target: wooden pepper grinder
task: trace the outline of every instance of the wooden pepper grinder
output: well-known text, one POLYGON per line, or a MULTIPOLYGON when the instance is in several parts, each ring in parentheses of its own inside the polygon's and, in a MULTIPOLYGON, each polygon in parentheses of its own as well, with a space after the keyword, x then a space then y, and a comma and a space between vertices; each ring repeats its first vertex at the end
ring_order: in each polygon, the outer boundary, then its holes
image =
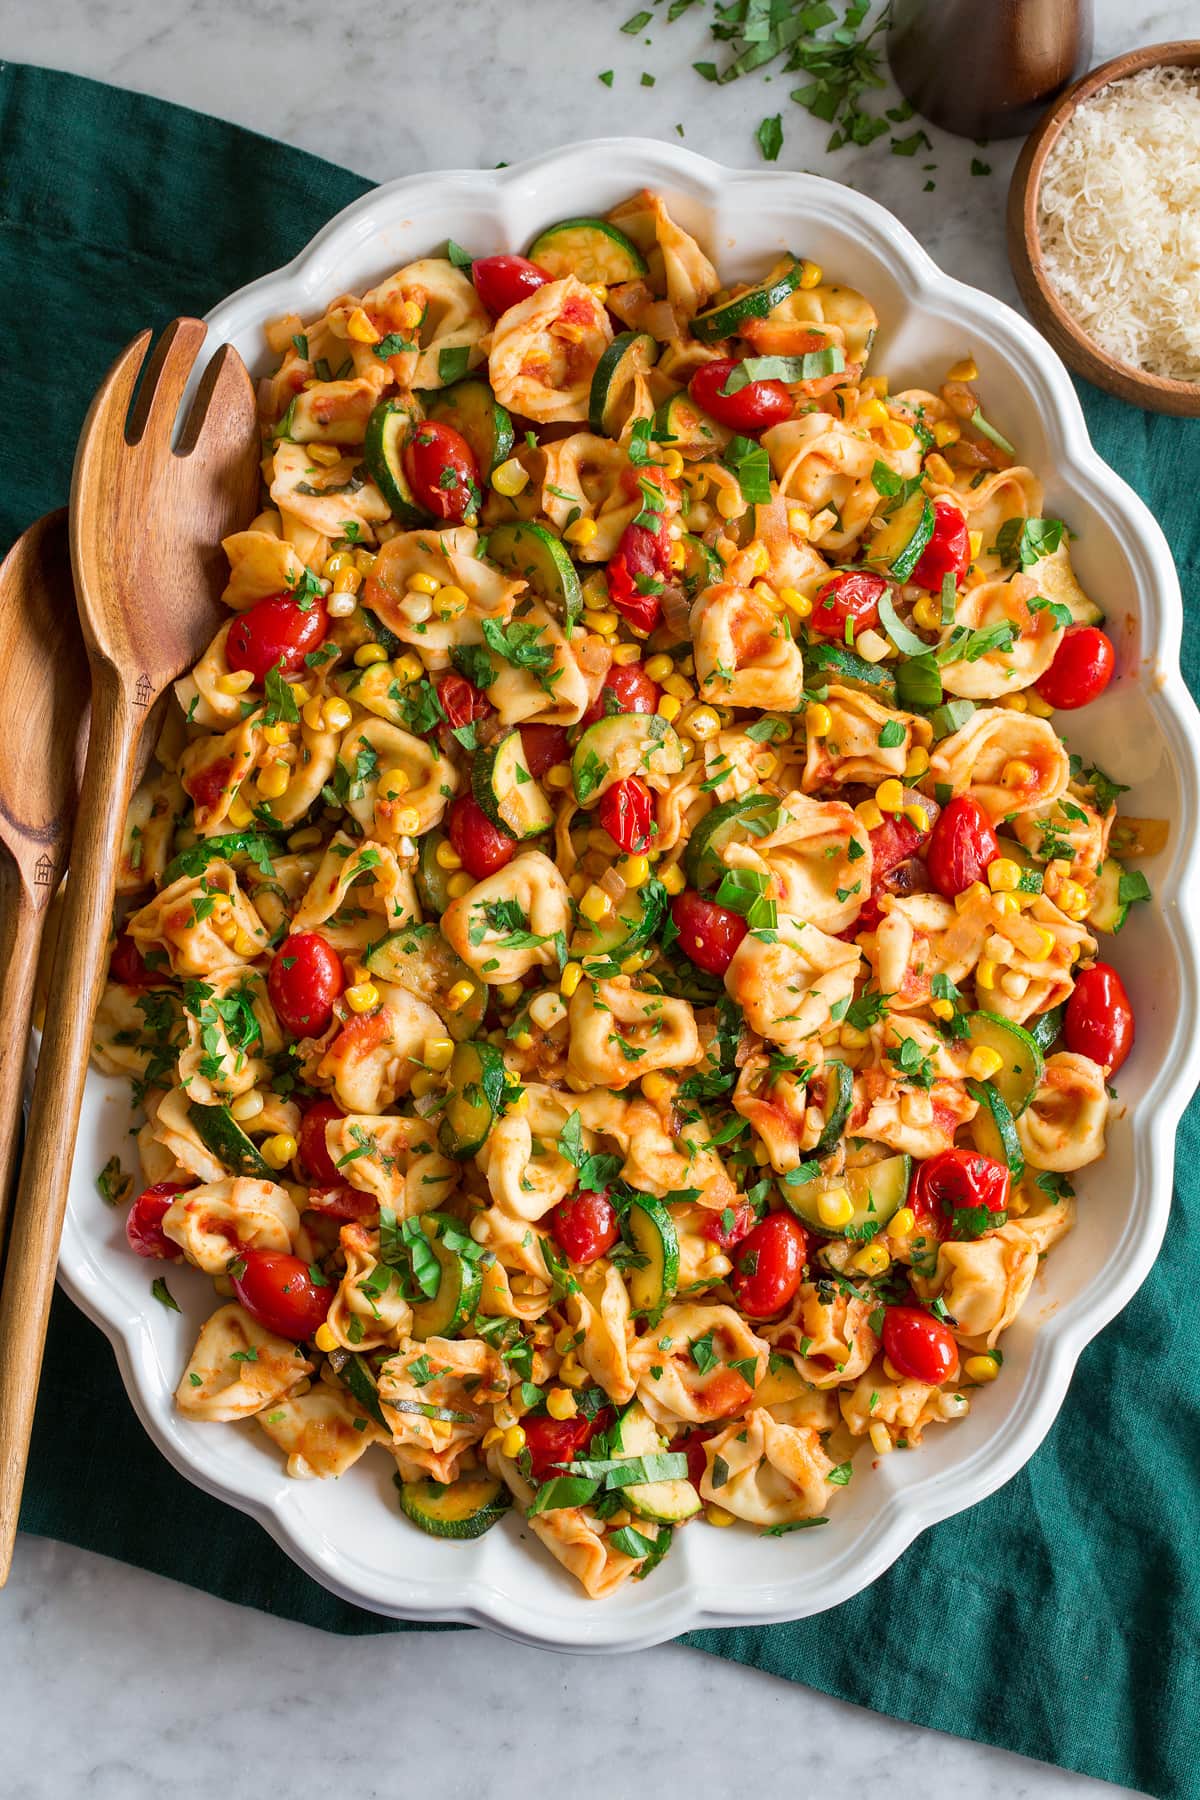
POLYGON ((887 41, 889 63, 901 91, 921 115, 950 132, 969 138, 992 138, 1025 134, 1056 95, 1090 66, 1093 40, 1093 0, 894 0, 887 41))

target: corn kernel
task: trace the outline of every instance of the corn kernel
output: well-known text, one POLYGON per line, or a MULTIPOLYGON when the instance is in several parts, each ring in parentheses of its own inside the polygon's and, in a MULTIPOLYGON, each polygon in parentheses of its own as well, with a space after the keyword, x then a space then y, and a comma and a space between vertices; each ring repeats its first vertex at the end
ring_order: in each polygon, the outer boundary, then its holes
POLYGON ((364 548, 360 548, 354 551, 354 565, 359 574, 365 578, 372 572, 376 561, 376 553, 364 548))
POLYGON ((614 612, 607 610, 584 610, 583 620, 589 629, 604 637, 615 635, 619 626, 619 619, 614 612))
POLYGON ((260 1155, 272 1170, 280 1171, 288 1165, 297 1152, 297 1142, 294 1136, 285 1132, 266 1138, 260 1146, 260 1155))
POLYGON ((975 976, 976 986, 987 990, 994 990, 996 979, 997 965, 992 959, 982 958, 977 965, 975 976))
POLYGON ((978 370, 974 357, 968 356, 955 363, 948 371, 948 380, 958 382, 969 382, 978 379, 978 370))
POLYGON ((598 527, 595 520, 589 517, 580 517, 564 529, 563 536, 566 541, 581 546, 586 546, 594 540, 598 533, 598 527))
POLYGON ((555 790, 565 790, 571 786, 572 778, 570 766, 564 762, 550 766, 543 778, 544 784, 555 790))
POLYGON ((319 698, 314 698, 306 702, 301 711, 301 717, 304 723, 311 730, 320 732, 323 728, 323 701, 319 698))
POLYGON ((872 1448, 877 1456, 884 1456, 892 1453, 894 1447, 886 1426, 880 1419, 871 1423, 868 1430, 868 1435, 872 1448))
POLYGON ((346 990, 345 997, 347 1004, 354 1013, 361 1014, 370 1011, 379 1004, 380 996, 377 988, 372 981, 364 981, 355 984, 346 990))
POLYGON ((683 479, 693 500, 700 501, 707 495, 710 487, 710 480, 708 475, 697 469, 690 468, 685 471, 683 479))
POLYGON ((346 549, 332 552, 326 559, 323 566, 323 574, 330 578, 334 577, 343 570, 354 566, 354 554, 352 550, 346 549))
POLYGON ((881 398, 886 397, 888 390, 888 378, 884 375, 874 375, 862 379, 859 386, 865 391, 873 394, 881 398))
POLYGON ((331 467, 339 463, 341 459, 341 452, 336 446, 316 443, 311 443, 306 446, 310 460, 320 466, 331 467))
POLYGON ((923 630, 931 631, 941 629, 941 613, 940 602, 928 595, 923 595, 915 603, 913 609, 913 618, 918 627, 923 630))
POLYGON ((720 517, 728 521, 740 517, 745 510, 745 504, 739 492, 727 487, 722 487, 716 498, 716 508, 720 517))
POLYGON ((526 1446, 526 1432, 520 1425, 513 1425, 506 1430, 503 1437, 501 1447, 505 1458, 515 1459, 526 1446))
POLYGON ((857 417, 859 422, 872 426, 881 426, 887 423, 889 416, 882 402, 877 397, 873 397, 859 403, 857 417))
POLYGON ((576 1335, 570 1328, 562 1328, 553 1339, 553 1346, 557 1354, 561 1357, 565 1357, 571 1353, 576 1344, 576 1335))
POLYGON ((327 1323, 322 1322, 314 1334, 314 1345, 318 1350, 327 1354, 339 1348, 338 1340, 332 1330, 327 1323))
POLYGON ((1008 709, 1017 712, 1025 712, 1028 707, 1028 700, 1026 694, 1018 692, 1005 696, 1000 703, 1008 709))
POLYGON ((398 810, 394 816, 393 823, 395 829, 400 835, 415 836, 420 830, 420 812, 412 806, 398 810))
POLYGON ((969 1075, 980 1081, 990 1080, 1003 1065, 1003 1059, 1000 1053, 989 1047, 979 1045, 972 1049, 968 1057, 967 1068, 969 1075))
POLYGON ((882 428, 882 434, 885 446, 895 450, 908 450, 915 441, 915 433, 910 425, 904 420, 889 416, 882 428))
POLYGON ((880 784, 875 791, 875 801, 882 812, 894 814, 901 812, 905 803, 902 784, 894 778, 889 778, 880 784))
POLYGON ((1037 780, 1036 772, 1028 763, 1021 759, 1012 759, 1004 765, 1001 776, 1002 785, 1017 788, 1024 788, 1035 784, 1037 780))
POLYGON ((450 899, 455 900, 461 898, 472 890, 474 883, 473 878, 463 870, 450 875, 446 885, 446 890, 450 899))
POLYGON ((1034 931, 1036 935, 1036 946, 1027 949, 1026 953, 1029 959, 1036 962, 1044 961, 1051 955, 1056 946, 1057 940, 1052 932, 1041 926, 1034 926, 1034 931))
POLYGON ((674 720, 680 713, 682 709, 682 701, 674 695, 669 693, 663 693, 660 698, 656 709, 658 714, 669 722, 674 720))
POLYGON ((606 305, 609 295, 608 287, 602 282, 587 283, 590 292, 601 305, 606 305))
POLYGON ((710 1502, 705 1508, 705 1519, 711 1525, 722 1528, 735 1524, 735 1515, 724 1508, 710 1502))
POLYGON ((1054 901, 1065 915, 1076 921, 1082 920, 1086 916, 1089 904, 1087 892, 1081 884, 1071 879, 1063 879, 1059 884, 1054 901))
POLYGON ((959 441, 961 437, 961 428, 955 423, 951 421, 940 421, 934 425, 933 432, 935 443, 939 448, 945 448, 959 441))
POLYGON ((683 476, 685 467, 684 459, 677 449, 668 449, 665 454, 662 464, 663 470, 668 479, 678 480, 683 476))
POLYGON ((287 764, 282 762, 274 762, 260 770, 257 779, 258 790, 266 799, 280 799, 286 792, 290 783, 290 771, 287 764))
POLYGON ((852 1202, 846 1188, 836 1187, 820 1193, 817 1202, 817 1210, 822 1223, 834 1230, 849 1223, 853 1217, 854 1210, 852 1202))
POLYGON ((906 1237, 912 1234, 916 1227, 916 1215, 912 1208, 906 1206, 900 1208, 894 1215, 887 1228, 889 1234, 899 1238, 906 1237))
POLYGON ((353 595, 357 594, 362 585, 362 576, 353 568, 341 571, 334 579, 333 588, 334 595, 353 595))
POLYGON ((617 666, 631 666, 640 662, 641 658, 641 651, 640 646, 633 644, 618 644, 612 652, 612 663, 617 666))
POLYGON ((470 1002, 476 992, 476 985, 473 981, 461 980, 451 987, 446 997, 446 1004, 449 1010, 455 1012, 459 1011, 470 1002))
POLYGON ((410 1090, 414 1098, 422 1098, 441 1089, 441 1083, 437 1073, 421 1069, 416 1071, 411 1080, 410 1090))
POLYGON ((653 1104, 657 1105, 667 1102, 672 1098, 674 1090, 671 1082, 662 1072, 654 1071, 641 1078, 640 1088, 644 1097, 653 1104))
POLYGON ((282 746, 288 743, 289 737, 287 725, 281 722, 276 722, 262 727, 262 734, 265 742, 276 747, 282 746))
POLYGON ((645 664, 645 673, 653 681, 660 684, 674 673, 674 663, 672 658, 665 654, 660 653, 650 657, 645 664))
POLYGON ((326 701, 322 709, 322 723, 327 731, 343 731, 350 723, 353 716, 352 708, 344 699, 334 698, 326 701))
POLYGON ((980 1384, 986 1384, 996 1379, 1001 1369, 995 1357, 989 1354, 981 1354, 967 1358, 964 1364, 964 1372, 970 1381, 980 1384))
POLYGON ((872 1278, 877 1278, 885 1273, 890 1266, 891 1260, 889 1253, 883 1245, 877 1242, 871 1242, 863 1247, 851 1257, 848 1266, 852 1270, 872 1278))
POLYGON ((826 738, 832 728, 832 715, 828 706, 819 702, 812 702, 805 709, 805 729, 809 738, 820 739, 826 738))
POLYGON ((482 1440, 482 1447, 486 1450, 501 1444, 503 1439, 504 1433, 501 1428, 493 1426, 486 1431, 482 1440))
POLYGON ((425 308, 421 303, 414 300, 405 300, 400 306, 397 313, 398 324, 403 329, 409 331, 415 331, 420 325, 425 315, 425 308))
POLYGON ((371 642, 360 645, 354 652, 354 662, 356 666, 363 668, 388 660, 387 652, 382 644, 371 642))
POLYGON ((238 793, 231 802, 227 814, 230 823, 236 829, 246 829, 253 821, 254 816, 251 809, 244 799, 238 793))
POLYGON ((261 947, 251 934, 239 927, 233 940, 233 948, 238 956, 245 958, 251 958, 258 955, 261 947))
POLYGON ((983 882, 977 880, 955 896, 954 904, 957 910, 961 911, 968 905, 988 898, 989 890, 983 882))
POLYGON ((989 886, 993 892, 1014 892, 1019 884, 1021 873, 1019 865, 1011 858, 1001 856, 996 858, 988 865, 986 873, 989 886))
POLYGON ((526 1051, 534 1047, 534 1039, 531 1033, 526 1030, 522 1030, 515 1033, 510 1040, 514 1047, 522 1051, 526 1051))
POLYGON ((954 473, 950 466, 941 455, 935 452, 927 456, 925 464, 925 471, 934 481, 944 486, 953 486, 954 473))
POLYGON ((983 533, 977 529, 968 532, 969 555, 971 562, 976 561, 981 553, 983 541, 983 533))
POLYGON ((595 884, 591 884, 584 894, 579 904, 580 912, 593 923, 598 923, 607 917, 612 909, 612 902, 608 894, 595 884))
POLYGON ((253 684, 254 679, 251 671, 243 669, 230 672, 218 678, 216 685, 219 691, 228 695, 237 695, 246 692, 253 684))
POLYGON ((672 865, 662 871, 660 875, 661 882, 668 895, 674 897, 683 891, 686 884, 684 873, 678 865, 672 865))
POLYGON ((547 1413, 556 1420, 567 1420, 577 1415, 577 1403, 573 1394, 569 1389, 554 1387, 549 1390, 546 1397, 547 1413))
MULTIPOLYGON (((559 986, 562 995, 569 998, 575 993, 580 984, 583 974, 582 966, 576 962, 568 962, 561 971, 559 986)), ((605 915, 601 911, 600 918, 605 915)))
POLYGON ((821 266, 807 260, 802 260, 801 269, 800 288, 804 290, 810 290, 821 284, 823 280, 823 271, 821 266))
POLYGON ((625 856, 618 864, 618 870, 628 889, 638 889, 644 886, 649 879, 651 871, 648 856, 639 854, 625 856))
POLYGON ((919 832, 924 833, 929 830, 929 818, 927 809, 919 803, 913 803, 903 806, 903 816, 910 821, 919 832))
POLYGON ((243 1123, 259 1115, 264 1110, 264 1098, 256 1089, 252 1089, 234 1099, 230 1106, 230 1113, 239 1123, 243 1123))
POLYGON ((1027 709, 1031 715, 1041 718, 1047 718, 1053 715, 1054 708, 1035 692, 1031 690, 1027 695, 1027 709))
POLYGON ((927 773, 930 765, 930 756, 928 750, 922 746, 914 745, 910 751, 905 767, 905 779, 909 781, 917 780, 927 773))
POLYGON ((578 1389, 588 1384, 590 1378, 587 1372, 580 1364, 575 1354, 571 1352, 564 1359, 558 1372, 559 1380, 569 1388, 578 1389))
POLYGON ((451 620, 459 617, 466 611, 469 601, 466 593, 460 586, 448 584, 440 588, 432 603, 432 612, 441 620, 451 620))
POLYGON ((350 314, 346 326, 347 336, 358 343, 374 344, 380 341, 380 334, 373 325, 363 308, 357 306, 350 314))
POLYGON ((407 578, 409 590, 431 597, 437 594, 442 585, 436 577, 424 571, 418 571, 407 578))
POLYGON ((877 828, 883 823, 883 814, 875 799, 861 801, 854 809, 859 822, 868 832, 877 828))
POLYGON ((930 1009, 934 1016, 945 1022, 953 1018, 955 1010, 953 1003, 947 999, 933 999, 930 1003, 930 1009))

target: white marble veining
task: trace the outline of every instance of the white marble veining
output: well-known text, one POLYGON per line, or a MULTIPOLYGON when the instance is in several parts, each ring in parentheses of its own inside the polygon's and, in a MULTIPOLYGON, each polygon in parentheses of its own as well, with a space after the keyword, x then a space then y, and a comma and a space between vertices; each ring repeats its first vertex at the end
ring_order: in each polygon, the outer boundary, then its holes
MULTIPOLYGON (((1047 1800, 1122 1792, 1034 1762, 897 1723, 697 1652, 666 1647, 629 1659, 571 1659, 464 1633, 341 1640, 239 1608, 69 1547, 23 1538, 0 1608, 0 1791, 7 1800, 150 1800, 150 1796, 393 1795, 400 1789, 395 1728, 406 1700, 420 1708, 420 1734, 406 1743, 448 1798, 542 1796, 568 1782, 573 1795, 680 1797, 753 1788, 764 1796, 873 1791, 901 1800, 968 1792, 976 1800, 1047 1800)), ((782 165, 825 172, 871 194, 903 219, 947 271, 1009 299, 1015 297, 1003 250, 1002 203, 1017 144, 995 144, 983 153, 992 174, 971 178, 973 147, 930 128, 933 150, 914 160, 889 156, 886 138, 867 150, 824 154, 825 130, 787 100, 785 84, 755 78, 715 90, 692 73, 691 61, 711 55, 704 3, 671 27, 654 23, 646 40, 620 34, 634 0, 464 0, 449 8, 419 0, 379 0, 365 9, 305 0, 0 0, 0 53, 147 91, 258 129, 380 179, 423 169, 508 162, 582 137, 631 132, 677 140, 735 166, 758 162, 753 130, 764 113, 784 112, 782 165)), ((1096 61, 1137 44, 1195 35, 1196 0, 1130 8, 1124 0, 1098 0, 1096 61)))

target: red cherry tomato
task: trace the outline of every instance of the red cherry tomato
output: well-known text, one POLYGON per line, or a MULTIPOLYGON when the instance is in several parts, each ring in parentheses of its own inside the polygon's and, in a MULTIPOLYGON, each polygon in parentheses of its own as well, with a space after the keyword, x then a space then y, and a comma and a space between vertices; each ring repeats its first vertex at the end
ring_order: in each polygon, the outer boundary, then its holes
MULTIPOLYGON (((876 889, 899 865, 918 853, 933 829, 923 831, 904 814, 886 814, 880 824, 869 832, 872 854, 872 884, 876 889)), ((935 804, 917 791, 905 793, 905 800, 920 804, 934 822, 940 811, 935 804)))
POLYGON ((965 517, 953 502, 939 498, 934 503, 934 526, 932 535, 910 578, 915 583, 933 592, 940 592, 945 576, 952 575, 956 586, 970 564, 969 537, 965 517))
MULTIPOLYGON (((990 1213, 1001 1213, 1007 1208, 1010 1185, 1010 1173, 1006 1165, 979 1152, 950 1148, 918 1164, 913 1180, 909 1202, 922 1229, 942 1240, 955 1235, 953 1214, 959 1210, 984 1208, 990 1213)), ((972 1229, 971 1236, 980 1235, 972 1229)))
POLYGON ((233 758, 223 757, 202 765, 197 769, 184 776, 182 784, 198 810, 210 811, 216 807, 232 779, 234 768, 233 758))
POLYGON ((533 777, 538 780, 553 766, 568 760, 570 751, 565 727, 538 723, 526 723, 519 726, 526 763, 533 777))
POLYGON ((719 1213, 708 1213, 701 1228, 702 1234, 718 1245, 722 1250, 728 1250, 747 1236, 756 1225, 756 1216, 753 1208, 747 1201, 738 1201, 733 1207, 724 1209, 719 1213))
POLYGON ((988 816, 975 800, 967 796, 961 796, 950 801, 940 813, 931 833, 926 856, 927 871, 934 888, 945 898, 952 899, 983 877, 989 864, 999 856, 999 847, 994 829, 988 816))
POLYGON ((280 946, 272 962, 268 977, 268 994, 276 1015, 292 1037, 320 1037, 331 1023, 333 1003, 343 991, 345 983, 341 961, 331 945, 318 932, 303 932, 289 935, 280 946))
POLYGON ((624 531, 615 554, 608 564, 606 574, 610 602, 632 628, 647 634, 655 628, 662 617, 661 587, 671 573, 671 545, 661 518, 657 530, 631 523, 624 531))
POLYGON ((380 1210, 378 1198, 344 1183, 324 1188, 310 1188, 302 1210, 307 1211, 342 1222, 367 1222, 376 1220, 380 1210))
POLYGON ((444 675, 439 681, 437 690, 439 700, 449 726, 456 728, 465 726, 492 713, 494 709, 486 694, 465 677, 455 672, 444 675))
POLYGON ((747 922, 742 916, 709 900, 694 890, 686 889, 672 900, 672 917, 679 932, 679 942, 685 953, 696 966, 715 976, 723 976, 748 930, 747 922))
POLYGON ((782 381, 771 379, 752 381, 728 396, 721 391, 738 364, 736 359, 724 358, 702 365, 691 378, 689 391, 697 406, 719 423, 737 432, 754 433, 791 418, 793 411, 792 397, 782 381))
POLYGON ((163 1233, 162 1220, 175 1198, 195 1184, 168 1181, 147 1187, 135 1200, 126 1219, 126 1235, 130 1246, 137 1255, 149 1259, 182 1261, 182 1250, 163 1233))
POLYGON ((598 1431, 606 1429, 612 1418, 611 1409, 601 1408, 592 1420, 581 1414, 568 1420, 558 1421, 544 1415, 525 1415, 521 1421, 526 1437, 525 1447, 531 1459, 531 1478, 537 1483, 563 1472, 554 1465, 571 1461, 580 1450, 585 1448, 598 1431))
POLYGON ((1089 1057, 1111 1074, 1121 1067, 1133 1046, 1135 1031, 1133 1010, 1120 976, 1110 964, 1099 962, 1077 974, 1075 986, 1067 1003, 1064 1021, 1064 1037, 1070 1051, 1089 1057))
POLYGON ((803 1227, 790 1213, 776 1212, 768 1215, 738 1244, 733 1257, 733 1271, 729 1279, 740 1310, 749 1318, 760 1319, 779 1313, 793 1298, 801 1282, 808 1253, 808 1237, 803 1227))
POLYGON ((561 1201, 550 1214, 550 1228, 556 1242, 564 1255, 574 1262, 584 1265, 592 1264, 615 1243, 620 1235, 616 1212, 606 1192, 579 1191, 561 1201))
POLYGON ((613 784, 603 795, 597 807, 598 820, 620 849, 628 853, 645 851, 651 842, 651 830, 654 820, 653 795, 638 776, 630 776, 613 784))
POLYGON ((308 1266, 299 1258, 288 1253, 247 1249, 239 1253, 244 1266, 242 1273, 232 1277, 238 1299, 250 1314, 268 1329, 293 1340, 310 1338, 325 1320, 337 1288, 332 1282, 322 1286, 313 1281, 308 1266))
POLYGON ((707 1460, 704 1447, 706 1441, 717 1433, 720 1427, 715 1425, 708 1427, 696 1426, 682 1433, 670 1442, 669 1447, 672 1452, 686 1454, 688 1465, 688 1480, 698 1490, 706 1470, 707 1460))
POLYGON ((404 470, 417 502, 436 518, 458 522, 477 514, 480 498, 478 471, 474 455, 465 438, 453 427, 438 421, 425 421, 419 425, 408 440, 403 453, 404 470))
POLYGON ((583 715, 580 724, 585 727, 614 712, 652 714, 656 712, 662 689, 646 674, 643 663, 613 665, 606 674, 599 694, 583 715))
POLYGON ((853 621, 854 634, 876 625, 879 617, 878 602, 889 586, 882 576, 866 570, 844 570, 836 573, 818 589, 808 623, 811 630, 821 636, 840 641, 844 640, 847 620, 853 621))
POLYGON ((494 318, 550 282, 551 277, 534 263, 519 255, 501 254, 475 260, 471 266, 471 278, 478 297, 494 318))
POLYGON ((282 593, 264 598, 234 619, 226 639, 226 659, 231 670, 251 672, 256 685, 261 685, 269 671, 276 668, 288 678, 303 671, 305 655, 320 648, 324 642, 328 627, 328 615, 323 601, 317 600, 304 609, 290 596, 282 593))
POLYGON ((304 1178, 314 1186, 331 1187, 340 1183, 342 1178, 328 1150, 325 1132, 328 1124, 346 1116, 340 1107, 331 1099, 319 1099, 307 1107, 302 1118, 299 1140, 299 1162, 304 1178))
POLYGON ((1095 626, 1075 624, 1065 630, 1049 667, 1034 685, 1035 690, 1046 703, 1058 710, 1076 710, 1095 700, 1107 687, 1114 673, 1115 655, 1113 644, 1106 634, 1095 626))
POLYGON ((157 974, 148 967, 132 938, 126 932, 120 932, 117 937, 110 956, 109 973, 111 981, 135 988, 148 988, 167 979, 167 972, 157 974))
POLYGON ((461 795, 451 804, 446 819, 447 834, 465 869, 474 879, 479 880, 497 871, 511 860, 517 848, 516 839, 492 823, 471 795, 461 795))
POLYGON ((917 1307, 895 1306, 887 1308, 883 1324, 882 1339, 885 1354, 902 1376, 934 1386, 957 1377, 959 1361, 958 1346, 949 1328, 929 1313, 917 1307))

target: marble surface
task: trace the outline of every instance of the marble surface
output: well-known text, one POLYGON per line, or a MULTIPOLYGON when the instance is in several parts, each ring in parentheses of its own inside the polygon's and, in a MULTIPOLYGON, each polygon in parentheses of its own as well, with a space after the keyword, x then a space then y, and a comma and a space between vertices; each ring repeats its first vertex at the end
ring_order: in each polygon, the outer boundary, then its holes
MULTIPOLYGON (((979 1800, 1071 1800, 1118 1791, 1022 1758, 887 1720, 732 1664, 669 1646, 628 1659, 582 1660, 503 1645, 478 1633, 342 1640, 259 1615, 65 1546, 23 1538, 0 1608, 0 1791, 7 1800, 149 1800, 150 1795, 262 1795, 394 1794, 398 1785, 379 1730, 402 1695, 419 1697, 426 1768, 434 1745, 453 1741, 454 1756, 437 1758, 444 1796, 539 1797, 569 1769, 573 1794, 682 1796, 741 1788, 751 1764, 755 1790, 766 1796, 876 1790, 896 1800, 969 1792, 979 1800)), ((764 113, 784 112, 782 166, 813 168, 871 194, 904 220, 948 272, 1014 300, 1003 248, 1001 208, 1017 144, 996 144, 983 151, 931 129, 932 151, 912 160, 890 156, 886 137, 866 150, 825 154, 826 131, 759 76, 716 90, 693 73, 691 61, 711 57, 706 0, 671 27, 656 22, 640 37, 620 33, 634 0, 457 0, 453 10, 416 0, 377 0, 368 8, 288 0, 0 0, 0 54, 119 83, 232 119, 381 179, 426 168, 511 162, 576 138, 628 132, 679 140, 733 166, 758 163, 753 131, 764 113), (992 173, 971 177, 971 157, 982 156, 992 173)), ((1195 0, 1129 7, 1126 0, 1097 0, 1096 61, 1141 43, 1195 35, 1195 0)))

